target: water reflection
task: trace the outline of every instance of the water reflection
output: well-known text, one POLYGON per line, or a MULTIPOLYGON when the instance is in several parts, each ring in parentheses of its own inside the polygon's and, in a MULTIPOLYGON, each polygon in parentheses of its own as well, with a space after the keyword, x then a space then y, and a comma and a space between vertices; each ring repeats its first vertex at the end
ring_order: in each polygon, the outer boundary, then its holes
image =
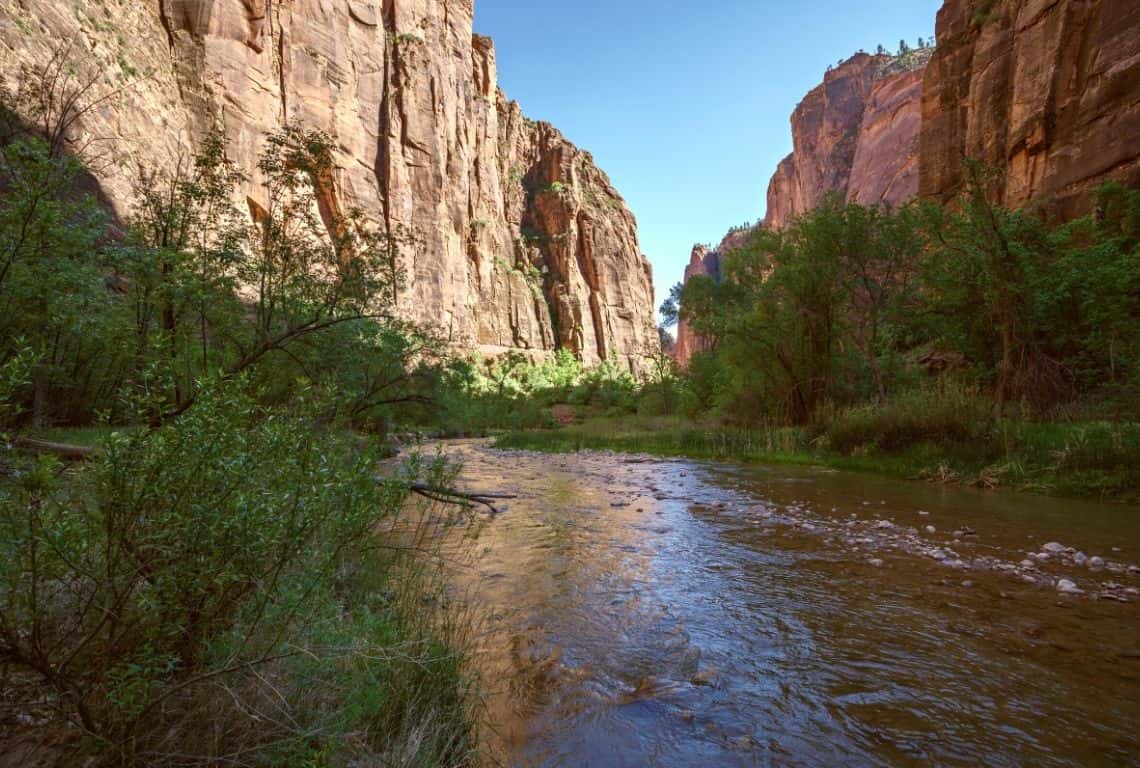
POLYGON ((473 568, 456 571, 457 584, 475 594, 491 622, 478 662, 488 687, 493 749, 510 765, 673 766, 710 765, 1140 765, 1140 637, 1137 604, 1095 599, 1103 582, 1135 587, 1135 573, 1079 574, 1085 596, 1059 596, 1044 564, 1029 578, 1015 564, 1046 541, 1057 540, 1106 555, 1120 568, 1140 557, 1136 509, 971 493, 834 473, 621 458, 602 454, 557 457, 496 452, 477 442, 448 445, 446 449, 464 462, 463 485, 518 492, 505 514, 487 523, 476 543, 456 541, 456 548, 477 547, 473 568), (928 556, 941 547, 953 558, 928 556))

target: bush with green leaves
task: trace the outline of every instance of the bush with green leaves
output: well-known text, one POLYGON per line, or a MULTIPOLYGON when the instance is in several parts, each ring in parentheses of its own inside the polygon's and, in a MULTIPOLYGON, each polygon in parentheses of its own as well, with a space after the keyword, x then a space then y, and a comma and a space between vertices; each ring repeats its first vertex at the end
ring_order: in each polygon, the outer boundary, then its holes
POLYGON ((855 205, 830 197, 783 232, 757 231, 747 245, 725 256, 720 280, 694 277, 664 307, 668 316, 684 319, 706 342, 720 369, 713 394, 703 359, 690 369, 686 408, 716 414, 736 423, 809 423, 821 410, 880 406, 918 386, 930 375, 953 369, 989 391, 996 416, 1015 411, 1032 417, 1059 413, 1066 404, 1083 399, 1123 400, 1140 388, 1140 191, 1109 183, 1097 195, 1096 213, 1057 227, 1034 209, 1008 210, 992 202, 999 174, 972 162, 966 164, 964 192, 955 204, 912 203, 893 209, 855 205))
POLYGON ((320 764, 345 764, 354 759, 382 760, 414 747, 409 764, 459 764, 473 749, 471 719, 457 656, 426 617, 414 586, 407 547, 378 533, 380 523, 397 517, 408 499, 408 478, 376 479, 377 449, 315 429, 310 419, 261 406, 233 383, 211 391, 172 425, 114 435, 91 470, 63 473, 52 458, 28 464, 0 494, 0 658, 9 685, 31 692, 22 698, 66 722, 57 763, 90 754, 106 765, 302 763, 321 754, 337 756, 320 764))
POLYGON ((891 452, 902 451, 922 443, 945 445, 973 445, 984 451, 992 426, 990 405, 986 397, 973 388, 952 382, 942 382, 939 386, 903 392, 886 403, 853 407, 834 414, 817 415, 816 431, 823 435, 829 449, 848 454, 863 450, 891 452))

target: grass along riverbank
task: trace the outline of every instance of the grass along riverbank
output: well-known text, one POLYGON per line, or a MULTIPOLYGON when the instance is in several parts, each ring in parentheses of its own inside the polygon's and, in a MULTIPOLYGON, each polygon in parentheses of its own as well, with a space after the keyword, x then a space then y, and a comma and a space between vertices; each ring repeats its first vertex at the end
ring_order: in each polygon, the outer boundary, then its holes
POLYGON ((882 420, 858 415, 813 428, 736 429, 675 417, 594 418, 554 430, 513 431, 499 436, 494 444, 500 448, 560 452, 607 450, 665 456, 824 467, 940 483, 1011 489, 1062 496, 1100 498, 1133 503, 1140 501, 1140 424, 1107 422, 1063 423, 996 422, 969 431, 935 437, 933 433, 902 424, 886 425, 882 420))

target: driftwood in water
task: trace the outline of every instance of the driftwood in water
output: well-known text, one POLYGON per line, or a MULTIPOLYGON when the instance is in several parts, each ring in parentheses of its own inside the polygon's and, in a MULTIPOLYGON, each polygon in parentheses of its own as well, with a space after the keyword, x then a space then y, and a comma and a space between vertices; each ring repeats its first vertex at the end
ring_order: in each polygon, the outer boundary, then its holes
POLYGON ((83 461, 94 458, 98 455, 99 451, 95 448, 84 446, 46 441, 33 438, 20 437, 15 439, 14 444, 15 448, 23 452, 39 455, 50 454, 67 461, 83 461))
POLYGON ((480 505, 485 507, 494 515, 500 514, 501 510, 496 507, 493 502, 497 500, 518 498, 516 494, 509 494, 474 492, 468 493, 445 488, 440 488, 423 484, 413 484, 408 488, 412 493, 439 503, 466 506, 480 505))

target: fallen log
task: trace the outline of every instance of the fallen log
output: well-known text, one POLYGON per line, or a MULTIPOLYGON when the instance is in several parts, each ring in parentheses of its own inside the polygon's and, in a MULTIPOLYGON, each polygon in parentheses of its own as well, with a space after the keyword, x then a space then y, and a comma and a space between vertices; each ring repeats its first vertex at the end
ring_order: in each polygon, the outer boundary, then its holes
POLYGON ((52 442, 33 438, 19 437, 14 440, 13 445, 19 451, 36 455, 54 455, 66 461, 85 461, 96 457, 99 453, 98 449, 92 447, 52 442))

